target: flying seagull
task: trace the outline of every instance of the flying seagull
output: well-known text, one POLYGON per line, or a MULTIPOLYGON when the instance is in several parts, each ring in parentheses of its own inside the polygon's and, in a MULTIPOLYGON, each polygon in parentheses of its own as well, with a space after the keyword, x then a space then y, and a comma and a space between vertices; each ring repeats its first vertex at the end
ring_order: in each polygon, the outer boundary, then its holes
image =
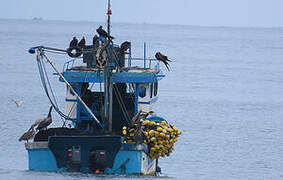
POLYGON ((78 47, 83 48, 84 48, 86 43, 85 39, 84 35, 78 44, 78 47))
POLYGON ((32 125, 29 130, 22 135, 19 139, 19 141, 26 140, 28 143, 28 140, 33 138, 35 134, 34 127, 33 125, 32 125))
POLYGON ((168 59, 168 57, 159 52, 158 51, 155 55, 155 58, 158 60, 162 61, 165 65, 168 70, 169 71, 170 71, 169 66, 170 66, 168 62, 170 62, 172 61, 168 59))
POLYGON ((52 123, 52 119, 51 112, 53 107, 51 105, 49 111, 49 112, 47 117, 42 120, 38 125, 36 129, 36 130, 40 130, 39 131, 45 128, 46 129, 48 128, 46 127, 52 123))
POLYGON ((13 99, 11 100, 17 105, 15 106, 20 107, 23 103, 23 101, 17 101, 13 99))
POLYGON ((75 37, 73 37, 72 41, 70 43, 69 47, 71 48, 72 47, 76 47, 78 44, 78 39, 75 37))
POLYGON ((101 25, 97 30, 96 30, 99 35, 105 37, 109 38, 110 40, 115 38, 113 37, 106 32, 101 25))

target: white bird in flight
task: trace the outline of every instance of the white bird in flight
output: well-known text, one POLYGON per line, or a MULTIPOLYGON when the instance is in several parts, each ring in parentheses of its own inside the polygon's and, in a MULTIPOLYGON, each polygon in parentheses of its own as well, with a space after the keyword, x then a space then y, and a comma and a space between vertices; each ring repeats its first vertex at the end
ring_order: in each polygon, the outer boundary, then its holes
POLYGON ((17 105, 15 106, 20 107, 23 103, 23 101, 17 101, 13 99, 11 100, 17 105))

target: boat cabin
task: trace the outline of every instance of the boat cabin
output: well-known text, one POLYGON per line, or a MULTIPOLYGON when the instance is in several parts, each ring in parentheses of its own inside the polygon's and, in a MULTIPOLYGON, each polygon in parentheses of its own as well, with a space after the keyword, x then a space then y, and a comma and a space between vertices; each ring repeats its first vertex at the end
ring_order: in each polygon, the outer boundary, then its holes
MULTIPOLYGON (((112 58, 109 62, 110 68, 101 68, 98 59, 96 55, 99 50, 99 47, 87 46, 86 49, 95 49, 94 53, 87 53, 83 54, 83 59, 79 58, 74 58, 66 62, 63 69, 63 75, 70 84, 100 122, 105 129, 114 132, 121 132, 122 127, 126 125, 138 111, 148 112, 154 110, 154 106, 158 98, 158 81, 164 77, 159 67, 159 61, 154 59, 138 58, 131 58, 131 49, 127 52, 123 52, 119 46, 113 45, 112 58), (109 89, 105 89, 104 84, 106 81, 104 71, 108 71, 112 76, 107 77, 110 84, 109 89), (108 98, 109 104, 105 103, 105 98, 108 98), (109 117, 105 116, 107 110, 109 117)), ((82 130, 93 131, 97 130, 99 128, 85 108, 68 86, 67 87, 66 98, 67 110, 66 115, 73 119, 73 126, 82 130)), ((146 47, 144 45, 144 52, 146 51, 146 47)), ((59 80, 63 82, 62 78, 59 80)))

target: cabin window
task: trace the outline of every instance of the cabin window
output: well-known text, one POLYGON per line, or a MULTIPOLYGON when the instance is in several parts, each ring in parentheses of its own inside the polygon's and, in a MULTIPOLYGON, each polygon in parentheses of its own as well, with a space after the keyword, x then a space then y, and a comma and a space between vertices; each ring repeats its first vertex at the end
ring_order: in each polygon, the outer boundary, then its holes
POLYGON ((144 98, 146 95, 146 88, 144 86, 140 86, 139 89, 139 97, 144 98))
POLYGON ((158 95, 157 94, 158 88, 158 83, 156 81, 154 84, 154 96, 158 95))
POLYGON ((153 83, 151 83, 150 86, 150 98, 152 98, 153 94, 153 83))

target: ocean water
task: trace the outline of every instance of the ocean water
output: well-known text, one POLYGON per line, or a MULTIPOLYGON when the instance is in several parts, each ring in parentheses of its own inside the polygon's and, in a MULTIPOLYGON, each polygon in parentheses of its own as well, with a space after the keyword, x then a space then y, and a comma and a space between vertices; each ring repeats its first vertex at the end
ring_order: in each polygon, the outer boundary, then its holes
MULTIPOLYGON (((176 144, 175 150, 170 157, 160 158, 160 165, 165 179, 216 180, 244 179, 249 180, 274 180, 283 179, 283 45, 283 28, 241 28, 185 26, 144 24, 113 24, 112 26, 112 35, 116 37, 115 42, 118 44, 126 40, 132 41, 134 57, 143 57, 143 42, 147 43, 147 57, 154 57, 155 52, 160 51, 165 54, 172 60, 170 73, 162 66, 166 77, 159 83, 159 103, 155 111, 184 132, 176 144)), ((58 173, 32 172, 27 170, 27 153, 22 142, 18 142, 19 137, 35 119, 47 115, 49 103, 40 82, 35 56, 28 54, 27 50, 33 46, 42 45, 61 48, 66 48, 74 35, 80 38, 84 35, 90 44, 95 30, 100 25, 105 23, 26 20, 0 20, 0 96, 1 100, 0 107, 1 120, 0 129, 0 179, 54 179, 58 180, 79 179, 150 179, 156 177, 114 176, 98 176, 76 173, 58 173), (23 101, 23 105, 17 108, 12 100, 23 101)), ((58 77, 52 75, 53 71, 48 65, 51 79, 60 108, 65 109, 65 84, 58 82, 58 77)), ((57 66, 61 68, 68 57, 64 55, 50 54, 51 59, 55 61, 57 66)), ((60 126, 62 122, 57 114, 53 113, 55 121, 51 126, 60 126)))

